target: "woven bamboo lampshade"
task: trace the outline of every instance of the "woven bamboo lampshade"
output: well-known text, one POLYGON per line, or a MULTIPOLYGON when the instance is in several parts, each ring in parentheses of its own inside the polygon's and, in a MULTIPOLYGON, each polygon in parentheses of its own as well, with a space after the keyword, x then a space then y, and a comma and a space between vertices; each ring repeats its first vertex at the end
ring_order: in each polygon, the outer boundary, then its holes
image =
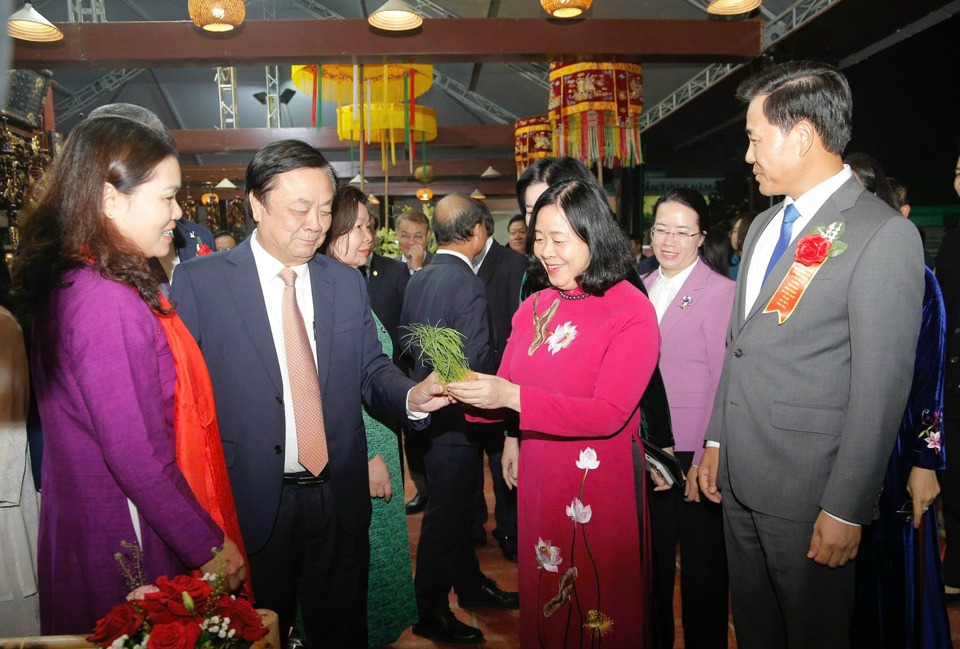
POLYGON ((233 30, 244 22, 245 16, 245 8, 243 0, 188 0, 188 14, 195 24, 207 31, 216 32, 225 32, 233 30))
POLYGON ((553 155, 553 129, 548 115, 539 115, 521 119, 515 122, 515 158, 518 176, 531 164, 536 160, 548 157, 553 155))
POLYGON ((642 112, 642 68, 641 64, 592 62, 575 63, 551 62, 549 76, 550 81, 549 118, 554 127, 554 155, 576 157, 588 165, 598 161, 609 167, 618 166, 631 167, 642 162, 639 128, 639 118, 642 112))
POLYGON ((707 12, 716 15, 735 15, 748 13, 756 9, 762 4, 762 0, 714 0, 707 6, 707 12))
POLYGON ((571 18, 576 17, 589 9, 593 0, 541 0, 541 6, 547 13, 556 18, 571 18))

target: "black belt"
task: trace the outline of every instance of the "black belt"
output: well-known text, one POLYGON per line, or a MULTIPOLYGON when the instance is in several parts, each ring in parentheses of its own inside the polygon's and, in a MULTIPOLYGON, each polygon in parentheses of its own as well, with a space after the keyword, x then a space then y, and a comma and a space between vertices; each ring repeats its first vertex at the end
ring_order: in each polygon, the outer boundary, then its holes
POLYGON ((302 486, 311 485, 320 485, 330 481, 330 474, 329 465, 327 465, 317 477, 308 472, 290 473, 284 473, 283 480, 283 484, 294 484, 302 486))

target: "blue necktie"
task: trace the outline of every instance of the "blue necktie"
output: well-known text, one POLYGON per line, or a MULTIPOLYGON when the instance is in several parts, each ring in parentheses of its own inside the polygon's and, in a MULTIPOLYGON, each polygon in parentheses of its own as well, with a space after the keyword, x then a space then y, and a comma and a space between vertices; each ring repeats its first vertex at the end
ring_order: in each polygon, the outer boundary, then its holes
POLYGON ((789 247, 792 237, 793 224, 801 215, 793 203, 786 206, 780 232, 780 236, 765 272, 763 283, 765 283, 772 270, 788 247, 789 247))

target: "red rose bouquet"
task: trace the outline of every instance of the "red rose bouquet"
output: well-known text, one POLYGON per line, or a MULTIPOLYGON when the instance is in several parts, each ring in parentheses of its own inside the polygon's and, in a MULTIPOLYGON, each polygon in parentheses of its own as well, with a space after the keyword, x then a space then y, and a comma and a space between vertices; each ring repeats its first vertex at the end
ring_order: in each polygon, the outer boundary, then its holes
MULTIPOLYGON (((162 575, 154 585, 140 585, 129 594, 126 601, 113 607, 96 625, 87 641, 112 649, 246 649, 265 635, 268 631, 248 600, 231 595, 225 591, 222 578, 218 575, 206 575, 202 578, 180 575, 170 578, 162 575)), ((136 572, 128 571, 118 555, 122 570, 128 578, 139 576, 139 566, 136 572)), ((135 561, 140 556, 138 547, 134 552, 135 561)))

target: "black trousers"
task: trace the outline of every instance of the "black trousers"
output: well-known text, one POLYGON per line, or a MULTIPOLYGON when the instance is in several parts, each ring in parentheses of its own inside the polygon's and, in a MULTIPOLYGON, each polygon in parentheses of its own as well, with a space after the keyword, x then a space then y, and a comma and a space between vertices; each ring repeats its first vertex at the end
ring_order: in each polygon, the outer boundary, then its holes
POLYGON ((282 642, 295 622, 297 606, 301 608, 304 628, 309 646, 313 647, 354 649, 367 646, 366 600, 370 550, 367 529, 360 534, 350 534, 340 525, 330 482, 320 485, 283 484, 280 507, 271 537, 263 548, 249 556, 252 581, 258 607, 274 610, 278 614, 282 642))
POLYGON ((449 611, 448 596, 451 586, 460 595, 475 592, 481 585, 483 578, 476 555, 468 522, 483 452, 479 446, 446 444, 431 440, 424 455, 424 462, 431 493, 424 512, 416 560, 415 591, 421 619, 439 615, 449 611))
MULTIPOLYGON (((495 500, 494 514, 497 535, 504 535, 516 540, 517 532, 517 510, 516 491, 508 488, 503 478, 501 463, 504 443, 504 431, 501 425, 483 425, 483 448, 488 460, 495 500)), ((475 491, 473 509, 471 513, 471 528, 474 535, 479 538, 485 535, 483 527, 487 520, 489 512, 484 494, 484 474, 481 460, 477 487, 475 491)))
POLYGON ((425 497, 429 496, 428 482, 424 465, 424 455, 429 442, 422 431, 412 431, 403 427, 404 447, 408 473, 418 492, 425 497))
POLYGON ((855 564, 851 561, 842 567, 829 568, 806 558, 813 527, 813 522, 792 521, 752 511, 737 500, 731 490, 725 490, 722 502, 725 538, 731 581, 731 597, 737 642, 740 649, 846 649, 850 647, 850 630, 854 601, 855 564))
POLYGON ((947 542, 944 556, 943 569, 944 585, 960 589, 960 400, 955 397, 946 399, 944 411, 943 439, 947 460, 947 470, 938 472, 938 479, 940 483, 944 526, 947 542))
MULTIPOLYGON (((665 491, 655 491, 648 485, 653 562, 653 623, 654 647, 658 649, 672 649, 675 637, 673 601, 676 569, 676 550, 679 542, 682 617, 685 646, 691 649, 708 648, 726 648, 728 644, 729 588, 721 506, 701 498, 701 502, 684 502, 682 486, 665 491)), ((694 453, 677 451, 677 456, 685 472, 690 470, 694 453)))

